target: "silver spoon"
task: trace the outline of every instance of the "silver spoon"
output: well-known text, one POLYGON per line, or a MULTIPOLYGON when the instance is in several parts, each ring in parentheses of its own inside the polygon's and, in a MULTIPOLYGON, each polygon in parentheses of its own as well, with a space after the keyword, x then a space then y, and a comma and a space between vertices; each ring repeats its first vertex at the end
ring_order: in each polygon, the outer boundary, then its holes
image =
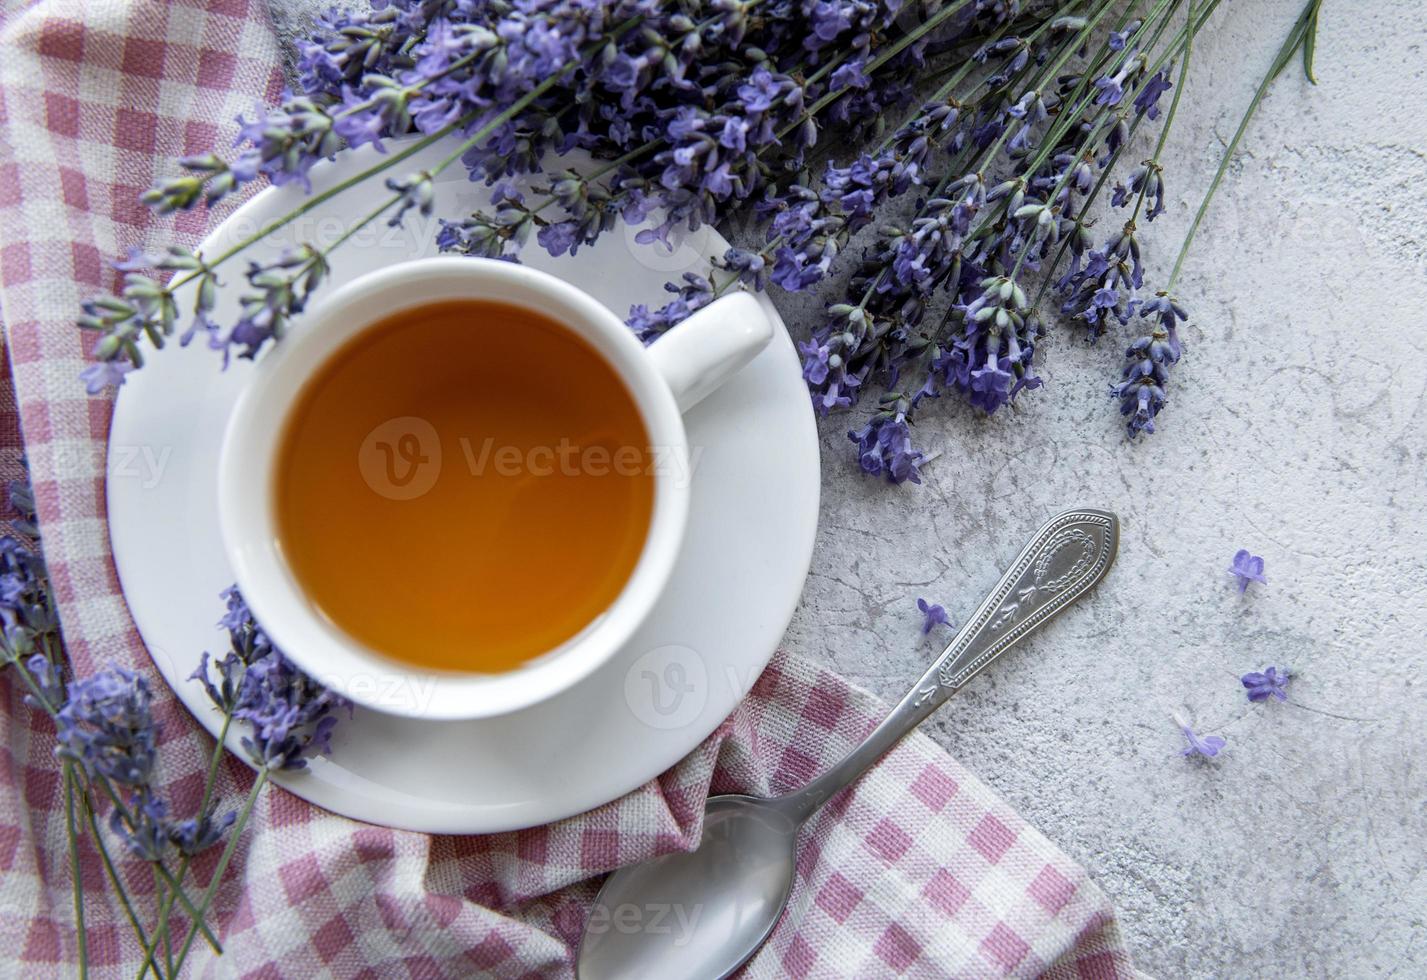
POLYGON ((995 587, 933 665, 888 717, 847 757, 800 790, 772 799, 727 794, 708 799, 701 842, 696 850, 666 855, 613 872, 603 885, 585 928, 576 969, 581 980, 679 980, 711 980, 728 976, 754 954, 771 933, 789 897, 794 879, 796 840, 800 826, 828 800, 870 768, 887 751, 999 655, 1080 598, 1103 578, 1116 556, 1119 520, 1107 511, 1083 508, 1061 513, 1039 529, 995 587))

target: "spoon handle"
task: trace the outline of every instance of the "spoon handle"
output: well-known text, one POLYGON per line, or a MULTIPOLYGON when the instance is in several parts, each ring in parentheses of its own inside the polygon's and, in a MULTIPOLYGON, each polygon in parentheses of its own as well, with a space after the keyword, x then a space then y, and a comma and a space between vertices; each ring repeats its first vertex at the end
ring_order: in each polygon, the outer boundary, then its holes
POLYGON ((1078 508, 1057 515, 1038 530, 985 599, 931 667, 890 714, 848 757, 801 789, 777 800, 780 810, 800 822, 874 764, 890 748, 1006 650, 1069 607, 1105 576, 1117 553, 1119 523, 1114 514, 1093 508, 1078 508))

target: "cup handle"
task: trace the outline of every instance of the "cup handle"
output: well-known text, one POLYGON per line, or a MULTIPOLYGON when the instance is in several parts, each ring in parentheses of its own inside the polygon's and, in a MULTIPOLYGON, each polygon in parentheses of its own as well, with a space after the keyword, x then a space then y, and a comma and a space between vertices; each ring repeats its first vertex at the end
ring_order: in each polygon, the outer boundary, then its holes
POLYGON ((697 311, 651 345, 648 352, 653 357, 656 368, 670 388, 681 411, 685 412, 717 389, 758 354, 773 337, 773 324, 757 299, 749 292, 736 292, 724 297, 697 311))

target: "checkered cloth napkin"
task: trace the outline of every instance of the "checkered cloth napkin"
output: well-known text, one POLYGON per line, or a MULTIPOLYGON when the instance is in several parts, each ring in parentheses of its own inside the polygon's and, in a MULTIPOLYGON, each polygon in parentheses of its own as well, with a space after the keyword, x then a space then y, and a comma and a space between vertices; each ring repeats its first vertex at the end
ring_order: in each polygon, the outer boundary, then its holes
MULTIPOLYGON (((102 495, 110 402, 86 397, 78 380, 87 342, 72 322, 82 297, 115 286, 108 259, 140 247, 199 239, 212 217, 200 211, 156 222, 135 198, 176 156, 228 145, 235 115, 280 90, 279 50, 260 1, 0 0, 0 301, 14 383, 0 386, 0 467, 16 476, 22 427, 68 650, 81 672, 112 660, 146 672, 157 689, 165 793, 181 811, 194 807, 211 741, 160 683, 127 613, 111 561, 102 495)), ((777 793, 798 786, 848 751, 885 712, 883 705, 815 665, 780 655, 737 711, 685 761, 629 796, 554 825, 494 836, 436 837, 369 826, 318 809, 274 786, 265 791, 214 908, 213 925, 227 951, 220 961, 198 943, 194 974, 291 977, 569 976, 574 948, 600 872, 698 841, 703 799, 711 792, 777 793)), ((915 734, 813 820, 804 834, 791 906, 768 943, 745 969, 745 976, 1114 977, 1134 975, 1108 902, 1079 868, 927 738, 915 734)), ((70 972, 77 952, 60 794, 50 724, 23 705, 17 683, 0 678, 0 956, 17 973, 70 972)), ((91 968, 99 976, 133 976, 139 952, 88 844, 82 856, 91 968)), ((251 786, 252 773, 230 756, 220 774, 220 791, 235 801, 251 786)), ((148 869, 128 861, 128 886, 143 905, 152 888, 148 869)), ((198 883, 212 874, 215 850, 195 864, 198 883)))

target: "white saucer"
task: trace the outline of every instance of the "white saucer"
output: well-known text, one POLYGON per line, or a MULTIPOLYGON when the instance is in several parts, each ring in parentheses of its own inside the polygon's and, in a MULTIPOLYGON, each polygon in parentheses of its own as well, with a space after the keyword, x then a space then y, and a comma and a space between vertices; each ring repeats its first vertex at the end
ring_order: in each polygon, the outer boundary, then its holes
MULTIPOLYGON (((794 611, 809 567, 818 510, 820 457, 813 415, 792 342, 767 296, 759 298, 778 327, 773 343, 751 365, 686 417, 690 445, 704 448, 696 467, 687 540, 665 598, 629 646, 575 690, 510 716, 466 722, 423 722, 361 710, 339 725, 332 756, 279 781, 284 787, 321 807, 375 824, 438 833, 486 833, 534 826, 578 813, 619 797, 673 765, 717 727, 750 688, 776 648, 794 611)), ((219 717, 190 675, 203 651, 223 652, 220 593, 233 579, 222 550, 216 512, 216 460, 225 421, 253 365, 241 361, 220 372, 221 356, 200 342, 159 352, 123 386, 115 407, 109 448, 107 503, 115 563, 134 619, 159 671, 201 723, 216 733, 219 717)), ((579 286, 624 317, 632 302, 664 303, 663 285, 729 247, 712 228, 692 236, 672 256, 633 242, 636 229, 618 228, 575 258, 552 259, 532 240, 521 258, 579 286)), ((411 215, 404 229, 377 228, 356 235, 333 253, 333 286, 377 267, 434 252, 435 221, 411 215)), ((338 195, 252 251, 255 258, 301 241, 329 242, 373 206, 374 190, 357 188, 338 195)), ((305 199, 293 188, 266 190, 233 215, 203 245, 209 256, 305 199)), ((435 214, 455 217, 486 201, 485 189, 468 182, 458 166, 438 183, 435 214)), ((313 170, 314 190, 330 187, 379 159, 369 146, 313 170)), ((242 282, 236 265, 223 268, 218 323, 233 323, 242 282)), ((392 168, 396 176, 430 166, 451 148, 441 143, 392 168)), ((376 575, 386 543, 374 527, 371 554, 376 575)), ((236 725, 229 746, 241 754, 236 725)))

